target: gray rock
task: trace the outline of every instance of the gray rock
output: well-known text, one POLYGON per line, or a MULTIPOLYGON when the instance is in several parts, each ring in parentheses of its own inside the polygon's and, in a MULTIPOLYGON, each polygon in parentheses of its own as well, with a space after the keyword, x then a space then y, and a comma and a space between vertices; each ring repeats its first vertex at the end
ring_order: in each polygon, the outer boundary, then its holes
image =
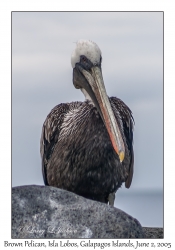
POLYGON ((12 238, 144 238, 144 232, 139 222, 128 214, 114 207, 98 202, 87 199, 70 192, 53 187, 43 186, 36 186, 33 185, 27 186, 14 187, 12 190, 12 238))
POLYGON ((145 233, 145 238, 149 238, 148 239, 152 238, 156 239, 163 238, 164 236, 163 228, 155 228, 147 227, 143 227, 144 235, 145 233))

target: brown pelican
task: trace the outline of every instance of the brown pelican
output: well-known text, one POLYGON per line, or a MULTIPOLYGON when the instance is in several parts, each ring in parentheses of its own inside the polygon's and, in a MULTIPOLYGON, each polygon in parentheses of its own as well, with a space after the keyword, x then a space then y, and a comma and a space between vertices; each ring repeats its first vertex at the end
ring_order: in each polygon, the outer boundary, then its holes
POLYGON ((73 69, 73 83, 76 88, 81 90, 85 96, 85 102, 80 102, 62 103, 53 108, 47 117, 43 125, 41 139, 40 147, 42 162, 42 168, 45 185, 53 186, 70 191, 87 198, 107 203, 113 205, 117 189, 125 182, 125 187, 129 188, 132 182, 134 158, 133 149, 133 119, 131 111, 124 102, 115 97, 108 98, 103 81, 101 66, 102 60, 101 52, 99 48, 94 42, 86 40, 79 40, 73 53, 71 58, 71 62, 73 69))

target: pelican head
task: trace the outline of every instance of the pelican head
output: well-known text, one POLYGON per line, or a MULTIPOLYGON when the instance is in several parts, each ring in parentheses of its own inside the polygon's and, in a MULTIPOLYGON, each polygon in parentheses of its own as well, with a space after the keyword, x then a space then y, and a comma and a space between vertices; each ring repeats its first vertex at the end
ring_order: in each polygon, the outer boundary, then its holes
POLYGON ((91 41, 87 40, 81 40, 76 43, 76 47, 73 53, 71 58, 71 62, 73 69, 73 83, 76 88, 81 89, 84 94, 86 98, 91 100, 98 110, 107 130, 112 144, 114 149, 118 155, 121 163, 124 159, 125 153, 125 149, 124 144, 121 133, 110 104, 106 91, 102 75, 102 71, 101 66, 102 60, 101 51, 97 44, 91 41))

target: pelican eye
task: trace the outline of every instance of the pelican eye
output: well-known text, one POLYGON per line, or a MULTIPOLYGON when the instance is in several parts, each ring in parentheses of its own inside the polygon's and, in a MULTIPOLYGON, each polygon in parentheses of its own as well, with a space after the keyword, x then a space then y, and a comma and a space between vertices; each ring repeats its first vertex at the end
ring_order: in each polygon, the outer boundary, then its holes
POLYGON ((90 70, 93 65, 92 63, 86 56, 82 55, 80 57, 80 63, 82 67, 86 70, 90 70))
POLYGON ((84 56, 81 57, 82 61, 83 62, 87 62, 87 58, 84 56))

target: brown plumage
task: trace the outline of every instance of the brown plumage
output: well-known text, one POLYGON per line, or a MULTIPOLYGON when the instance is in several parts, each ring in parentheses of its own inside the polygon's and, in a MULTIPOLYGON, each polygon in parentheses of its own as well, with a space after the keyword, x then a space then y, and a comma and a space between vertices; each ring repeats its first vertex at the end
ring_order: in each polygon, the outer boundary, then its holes
MULTIPOLYGON (((112 111, 108 112, 114 116, 114 126, 117 126, 116 132, 119 139, 116 139, 117 143, 115 145, 115 139, 113 136, 111 126, 108 122, 108 118, 101 103, 103 103, 95 91, 94 92, 91 75, 85 75, 93 73, 94 62, 84 55, 83 62, 81 54, 80 61, 75 63, 73 74, 73 82, 76 88, 81 88, 86 97, 85 102, 76 102, 60 104, 53 108, 47 117, 43 125, 40 148, 41 152, 43 175, 45 185, 49 185, 68 190, 88 198, 107 203, 110 195, 116 192, 119 187, 125 182, 125 186, 129 188, 131 184, 133 173, 134 156, 133 151, 133 120, 132 113, 125 103, 116 97, 112 97, 105 101, 112 111)), ((99 64, 95 64, 96 68, 98 65, 101 73, 101 57, 99 64)), ((109 202, 113 206, 113 200, 109 202)))

